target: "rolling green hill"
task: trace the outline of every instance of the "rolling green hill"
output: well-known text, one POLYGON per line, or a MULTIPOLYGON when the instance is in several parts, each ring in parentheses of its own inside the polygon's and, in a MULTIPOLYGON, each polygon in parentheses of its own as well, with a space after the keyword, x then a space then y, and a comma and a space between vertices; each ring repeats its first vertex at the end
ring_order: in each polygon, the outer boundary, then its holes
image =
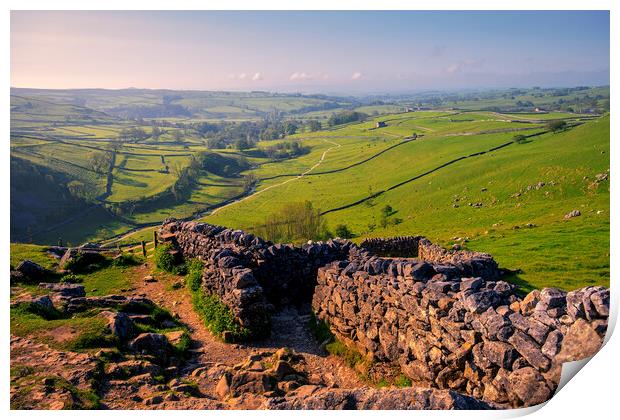
POLYGON ((319 95, 141 90, 47 90, 11 89, 11 241, 54 244, 60 236, 66 242, 103 241, 107 244, 130 244, 151 239, 153 228, 167 217, 190 218, 259 232, 266 220, 293 203, 309 201, 321 211, 332 236, 338 225, 346 225, 358 242, 365 237, 420 234, 439 242, 492 253, 503 267, 513 270, 512 278, 526 289, 556 285, 567 288, 609 282, 609 113, 601 117, 591 111, 608 108, 608 88, 577 88, 561 90, 529 89, 451 94, 428 93, 390 98, 341 98, 319 95), (274 118, 299 124, 297 132, 275 140, 260 140, 239 151, 231 137, 247 124, 259 124, 274 118), (328 127, 327 119, 343 108, 368 114, 365 120, 328 127), (298 144, 296 154, 273 155, 284 142, 298 144), (549 121, 566 121, 567 128, 553 134, 549 129, 549 121), (303 122, 313 119, 322 121, 317 131, 309 131, 303 122), (216 132, 206 121, 214 121, 229 131, 216 132), (578 209, 582 215, 564 220, 564 215, 578 209), (544 106, 547 111, 535 112, 532 106, 544 106), (217 143, 210 143, 214 135, 220 135, 217 143))
MULTIPOLYGON (((338 172, 300 178, 289 177, 290 182, 276 186, 282 179, 268 180, 263 184, 268 190, 244 201, 220 210, 204 219, 208 222, 249 229, 259 226, 268 214, 288 203, 308 199, 324 211, 348 205, 432 170, 437 170, 352 207, 325 214, 330 227, 344 222, 358 237, 421 234, 447 245, 462 243, 466 247, 492 253, 503 267, 523 271, 514 277, 527 288, 554 285, 569 287, 590 283, 607 283, 609 278, 609 185, 607 181, 596 182, 596 176, 609 171, 609 115, 559 133, 545 133, 491 152, 461 160, 442 168, 440 166, 457 158, 488 150, 512 141, 514 133, 472 134, 451 135, 443 131, 397 147, 361 165, 338 172), (396 211, 382 227, 381 209, 388 204, 396 211), (564 215, 578 209, 583 215, 566 221, 564 215), (464 242, 453 238, 467 238, 464 242)), ((362 158, 355 146, 343 143, 335 159, 341 160, 347 148, 353 161, 362 158)), ((362 124, 341 130, 350 133, 361 129, 362 124)), ((534 134, 542 130, 533 128, 518 133, 534 134)), ((420 119, 419 124, 431 125, 429 120, 420 119)), ((295 163, 289 162, 292 168, 299 168, 295 163)))

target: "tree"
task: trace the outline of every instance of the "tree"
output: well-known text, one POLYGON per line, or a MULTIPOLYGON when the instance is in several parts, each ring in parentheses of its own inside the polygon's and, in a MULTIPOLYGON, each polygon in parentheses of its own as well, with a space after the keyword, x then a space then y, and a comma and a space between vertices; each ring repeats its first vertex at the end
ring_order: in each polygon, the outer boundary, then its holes
POLYGON ((89 198, 88 195, 88 190, 84 184, 80 181, 76 180, 71 180, 67 185, 67 187, 71 195, 77 198, 85 198, 83 199, 89 198))
POLYGON ((393 214, 393 208, 388 204, 389 205, 385 205, 381 210, 381 212, 382 216, 387 218, 388 217, 393 214))
POLYGON ((162 133, 161 129, 158 126, 154 125, 153 125, 151 133, 151 137, 155 140, 158 140, 162 133))
POLYGON ((245 175, 243 179, 243 185, 244 191, 250 191, 258 179, 253 173, 252 173, 245 175))
POLYGON ((118 137, 119 142, 130 142, 132 141, 137 142, 146 139, 148 136, 142 128, 138 127, 133 127, 129 128, 124 128, 119 132, 118 137))
POLYGON ((563 130, 566 128, 567 124, 564 120, 554 120, 556 121, 552 121, 547 124, 547 128, 551 131, 555 133, 563 130))
POLYGON ((175 130, 174 133, 174 141, 178 143, 180 143, 183 139, 183 134, 181 130, 175 130))
POLYGON ((307 126, 308 130, 312 132, 320 131, 322 127, 320 122, 316 120, 310 120, 309 122, 308 120, 307 126))
POLYGON ((353 237, 353 234, 346 224, 340 224, 336 226, 335 231, 336 236, 345 239, 349 239, 353 237))
POLYGON ((112 153, 108 152, 96 152, 91 154, 89 160, 89 166, 97 173, 102 174, 106 173, 108 169, 111 164, 113 157, 112 153))
POLYGON ((362 121, 368 117, 368 115, 360 112, 347 110, 341 112, 332 114, 328 120, 328 125, 332 126, 358 121, 362 121))
POLYGON ((389 222, 389 217, 393 214, 395 213, 392 207, 389 204, 384 206, 381 210, 380 223, 381 227, 385 228, 388 226, 389 222))
POLYGON ((524 143, 527 138, 525 135, 516 135, 513 137, 513 141, 519 144, 520 144, 524 143))
POLYGON ((265 223, 256 230, 258 234, 272 241, 279 242, 303 241, 325 239, 328 235, 326 223, 319 209, 314 208, 313 204, 309 201, 286 204, 280 211, 270 215, 265 219, 265 223))
POLYGON ((242 139, 238 139, 235 143, 235 148, 240 151, 243 151, 248 149, 252 147, 252 144, 245 138, 240 138, 242 139))
POLYGON ((284 125, 284 130, 287 135, 292 135, 296 133, 298 129, 298 125, 296 123, 291 121, 287 121, 284 125))

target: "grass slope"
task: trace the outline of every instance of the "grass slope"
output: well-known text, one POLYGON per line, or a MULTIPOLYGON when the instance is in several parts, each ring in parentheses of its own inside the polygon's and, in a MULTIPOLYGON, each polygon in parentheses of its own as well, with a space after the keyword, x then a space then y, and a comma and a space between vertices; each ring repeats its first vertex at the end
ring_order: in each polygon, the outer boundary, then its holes
MULTIPOLYGON (((593 183, 595 175, 609 170, 609 115, 564 132, 535 137, 522 144, 513 144, 503 149, 462 161, 388 192, 369 202, 326 215, 330 226, 345 222, 359 237, 421 234, 447 245, 451 244, 453 237, 469 237, 466 247, 493 253, 503 267, 523 270, 515 279, 525 288, 552 286, 572 288, 585 284, 609 284, 609 183, 593 183), (380 227, 380 209, 388 203, 396 210, 387 226, 380 227), (563 215, 574 209, 581 210, 582 217, 564 220, 563 215), (540 181, 546 183, 541 189, 534 188, 540 181), (467 204, 482 203, 480 209, 467 204), (537 227, 523 229, 529 222, 537 227)), ((340 173, 299 179, 222 210, 205 219, 210 222, 236 227, 251 227, 262 222, 265 215, 288 202, 309 199, 324 209, 354 201, 368 194, 369 186, 376 192, 461 155, 483 150, 511 140, 513 133, 491 134, 429 138, 403 146, 363 165, 340 173)))

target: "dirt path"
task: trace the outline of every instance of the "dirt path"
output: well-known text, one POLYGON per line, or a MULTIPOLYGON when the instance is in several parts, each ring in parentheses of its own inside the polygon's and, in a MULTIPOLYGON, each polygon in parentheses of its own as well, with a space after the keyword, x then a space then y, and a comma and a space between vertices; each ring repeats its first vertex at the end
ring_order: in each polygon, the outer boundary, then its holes
POLYGON ((209 332, 200 318, 193 309, 190 296, 184 287, 173 289, 172 284, 183 281, 183 277, 166 274, 155 274, 156 282, 143 282, 143 277, 152 273, 149 267, 142 266, 134 280, 135 294, 143 295, 152 300, 161 307, 167 309, 183 323, 188 326, 193 342, 192 351, 193 357, 189 365, 186 369, 191 371, 192 367, 215 365, 216 363, 235 364, 241 361, 251 353, 251 349, 241 346, 227 344, 218 340, 209 332))
MULTIPOLYGON (((287 347, 304 356, 309 370, 309 374, 314 376, 315 382, 322 382, 329 386, 337 386, 343 388, 359 387, 363 384, 356 372, 339 358, 327 354, 316 341, 307 327, 310 318, 309 309, 303 313, 294 308, 287 308, 272 316, 272 336, 267 339, 249 343, 245 345, 224 343, 213 336, 193 309, 189 292, 183 287, 175 289, 171 286, 176 282, 183 281, 183 277, 166 274, 155 274, 156 282, 143 282, 143 277, 152 273, 148 266, 141 266, 134 281, 134 293, 145 296, 172 313, 189 328, 193 343, 191 350, 192 357, 182 370, 181 376, 187 376, 199 368, 211 368, 217 364, 234 365, 243 361, 250 355, 260 351, 275 351, 280 348, 287 347)), ((201 384, 202 391, 208 395, 213 395, 216 382, 205 382, 201 384)))

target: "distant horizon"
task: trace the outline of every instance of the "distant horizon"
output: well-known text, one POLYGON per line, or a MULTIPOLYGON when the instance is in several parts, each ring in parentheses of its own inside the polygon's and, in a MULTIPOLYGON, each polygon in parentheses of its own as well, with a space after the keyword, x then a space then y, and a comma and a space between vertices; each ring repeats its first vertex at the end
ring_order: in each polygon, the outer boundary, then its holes
POLYGON ((237 89, 203 89, 199 88, 193 89, 158 88, 140 87, 104 88, 98 87, 54 88, 36 87, 14 86, 10 86, 10 89, 37 90, 42 91, 65 91, 96 90, 119 91, 127 90, 158 91, 202 92, 218 92, 245 93, 262 92, 272 94, 289 94, 312 95, 335 96, 343 95, 354 96, 384 96, 411 95, 427 93, 450 93, 471 92, 498 91, 516 89, 572 89, 580 87, 595 88, 600 88, 609 87, 609 84, 599 84, 585 85, 576 84, 572 85, 542 86, 537 85, 525 86, 481 87, 434 89, 422 89, 414 91, 370 92, 372 91, 352 93, 333 91, 327 91, 307 92, 295 90, 288 91, 284 90, 260 89, 249 90, 237 89))
POLYGON ((87 89, 80 86, 97 86, 104 89, 122 89, 134 86, 146 86, 150 89, 242 91, 317 92, 363 93, 466 89, 538 86, 546 87, 610 85, 610 15, 607 11, 199 11, 11 11, 11 85, 47 89, 87 89))

